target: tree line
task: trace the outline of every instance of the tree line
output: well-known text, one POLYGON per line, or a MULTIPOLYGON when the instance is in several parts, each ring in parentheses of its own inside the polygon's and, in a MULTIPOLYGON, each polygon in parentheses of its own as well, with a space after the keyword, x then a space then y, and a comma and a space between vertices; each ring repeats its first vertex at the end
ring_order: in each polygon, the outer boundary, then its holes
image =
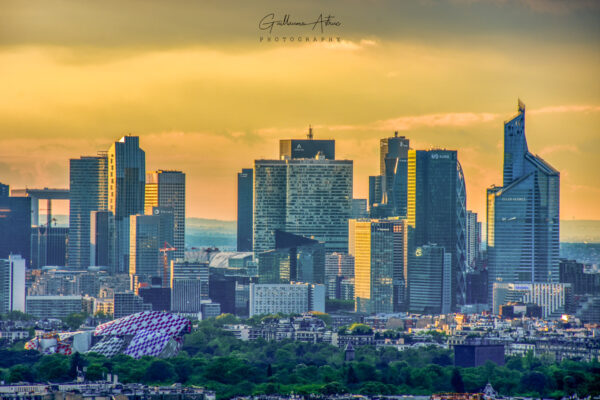
POLYGON ((230 333, 222 329, 222 325, 231 321, 225 317, 200 322, 197 330, 187 336, 182 351, 177 357, 166 359, 147 357, 136 360, 122 354, 109 359, 97 354, 51 355, 43 356, 33 351, 0 350, 0 374, 6 382, 58 382, 75 379, 78 370, 84 371, 88 380, 100 380, 108 373, 117 374, 121 383, 138 382, 148 384, 170 384, 178 382, 188 385, 200 385, 215 390, 220 400, 238 395, 261 394, 333 394, 338 393, 427 395, 436 392, 479 392, 489 381, 501 395, 556 398, 576 393, 580 396, 600 395, 600 362, 587 363, 568 360, 556 364, 547 357, 538 358, 530 354, 524 357, 509 357, 503 367, 490 362, 478 368, 458 368, 453 366, 452 351, 434 346, 400 351, 393 347, 377 348, 370 346, 356 347, 354 361, 344 362, 344 350, 322 343, 313 344, 288 340, 277 342, 258 340, 246 342, 237 339, 230 333))

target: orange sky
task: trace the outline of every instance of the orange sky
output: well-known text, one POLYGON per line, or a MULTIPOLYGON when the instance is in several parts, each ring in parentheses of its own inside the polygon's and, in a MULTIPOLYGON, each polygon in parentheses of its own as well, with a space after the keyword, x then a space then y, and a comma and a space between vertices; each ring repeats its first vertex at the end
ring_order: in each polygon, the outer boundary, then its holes
MULTIPOLYGON (((378 141, 396 130, 410 139, 412 148, 456 148, 466 176, 468 208, 483 214, 485 187, 501 183, 503 122, 515 113, 518 96, 527 104, 527 136, 530 149, 561 171, 561 219, 600 219, 600 177, 597 153, 600 148, 600 36, 598 3, 585 1, 521 0, 493 0, 328 2, 326 10, 319 2, 237 2, 221 8, 212 2, 107 1, 99 3, 58 1, 9 3, 0 10, 0 74, 3 95, 0 99, 0 181, 15 187, 68 187, 68 158, 94 154, 127 133, 139 135, 149 169, 180 169, 187 173, 188 216, 224 219, 236 218, 236 173, 257 158, 277 157, 279 138, 303 138, 310 123, 317 138, 336 138, 337 158, 354 159, 354 197, 367 197, 369 176, 378 173, 378 141), (261 43, 258 21, 269 12, 312 22, 320 13, 334 15, 342 24, 323 33, 325 37, 340 37, 340 42, 261 43)), ((307 27, 275 27, 272 36, 314 35, 307 27)))

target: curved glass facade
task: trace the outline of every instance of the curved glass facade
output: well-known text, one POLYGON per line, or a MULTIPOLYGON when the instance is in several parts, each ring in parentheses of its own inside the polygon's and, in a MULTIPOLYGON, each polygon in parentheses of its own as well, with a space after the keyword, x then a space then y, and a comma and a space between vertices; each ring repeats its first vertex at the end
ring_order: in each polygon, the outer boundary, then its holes
POLYGON ((560 173, 539 157, 528 152, 525 134, 525 106, 519 102, 519 114, 505 124, 504 187, 492 187, 487 190, 487 228, 490 282, 490 289, 495 282, 517 283, 558 282, 559 232, 559 199, 560 173))

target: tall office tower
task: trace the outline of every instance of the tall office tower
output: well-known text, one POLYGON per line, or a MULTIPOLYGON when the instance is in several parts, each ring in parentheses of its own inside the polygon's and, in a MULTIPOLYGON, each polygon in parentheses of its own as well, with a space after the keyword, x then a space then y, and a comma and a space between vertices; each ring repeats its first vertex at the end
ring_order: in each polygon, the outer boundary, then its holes
POLYGON ((26 259, 27 264, 30 260, 31 254, 30 250, 31 240, 31 225, 32 221, 31 214, 31 203, 32 199, 29 197, 11 197, 7 195, 9 189, 8 185, 4 185, 2 191, 3 195, 0 195, 0 258, 7 259, 10 254, 20 255, 26 259))
POLYGON ((294 234, 313 238, 325 243, 326 252, 346 252, 348 247, 347 234, 347 223, 352 210, 353 172, 353 162, 349 160, 331 160, 316 158, 318 159, 294 160, 288 161, 287 175, 286 218, 285 231, 294 234))
POLYGON ((177 249, 172 254, 172 259, 183 259, 185 255, 185 173, 179 171, 159 170, 147 173, 146 190, 145 194, 146 198, 145 203, 146 214, 151 213, 151 207, 172 207, 174 211, 174 236, 173 243, 168 243, 177 249))
POLYGON ((163 277, 163 267, 160 262, 159 250, 160 230, 160 219, 158 216, 146 215, 132 215, 130 218, 130 252, 129 273, 132 278, 137 276, 137 283, 150 282, 150 277, 163 277))
POLYGON ((330 253, 326 255, 325 264, 325 282, 327 286, 327 292, 328 298, 342 299, 342 281, 350 279, 354 280, 354 257, 345 253, 330 253))
POLYGON ((69 228, 65 227, 39 226, 32 227, 31 244, 31 254, 30 267, 38 269, 44 266, 65 266, 67 259, 67 245, 69 241, 69 228))
POLYGON ((202 301, 209 300, 209 266, 207 262, 171 261, 170 285, 171 289, 171 310, 179 312, 200 312, 202 301))
POLYGON ((258 266, 259 283, 288 283, 294 281, 313 283, 324 283, 325 279, 324 275, 325 265, 325 252, 324 243, 305 237, 288 233, 280 230, 275 230, 275 244, 274 249, 263 252, 257 254, 258 266))
POLYGON ((560 173, 541 158, 529 153, 525 135, 525 105, 519 101, 518 114, 504 124, 504 181, 502 187, 492 187, 487 190, 487 241, 490 290, 495 282, 527 283, 557 283, 559 278, 559 217, 560 173))
POLYGON ((108 271, 115 272, 116 252, 116 232, 114 214, 110 211, 105 210, 103 211, 92 211, 90 214, 90 258, 89 265, 94 266, 101 266, 108 267, 108 271))
POLYGON ((452 279, 452 253, 446 252, 443 246, 432 244, 420 246, 410 253, 408 272, 409 310, 413 312, 427 314, 446 314, 451 312, 452 300, 452 288, 454 279, 452 279))
POLYGON ((478 220, 478 214, 467 209, 466 218, 466 256, 467 266, 471 268, 475 266, 475 262, 479 257, 480 250, 481 244, 481 224, 478 220))
POLYGON ((118 141, 113 143, 108 151, 108 162, 109 168, 108 183, 108 209, 114 213, 117 240, 115 273, 126 273, 129 269, 129 252, 130 246, 129 233, 130 223, 129 216, 144 213, 145 186, 145 153, 139 146, 139 137, 133 136, 124 136, 118 141))
POLYGON ((399 136, 397 131, 393 137, 380 139, 380 175, 369 177, 369 190, 373 197, 370 196, 371 217, 385 217, 396 216, 405 217, 407 208, 407 174, 408 160, 409 140, 403 136, 399 136))
POLYGON ((6 313, 12 311, 18 311, 25 312, 26 285, 25 287, 26 261, 19 255, 11 255, 6 259, 0 259, 0 313, 6 313))
POLYGON ((413 242, 414 248, 432 243, 439 245, 445 248, 446 253, 452 254, 452 277, 451 288, 452 298, 451 309, 455 310, 466 302, 466 197, 464 177, 461 166, 457 159, 457 152, 449 150, 437 150, 421 151, 409 150, 408 157, 408 178, 407 215, 408 223, 414 230, 413 242))
POLYGON ((68 253, 68 265, 76 267, 88 267, 90 260, 90 216, 92 211, 104 210, 108 209, 108 158, 106 154, 93 157, 84 157, 70 160, 70 173, 69 230, 68 253))
POLYGON ((373 208, 380 205, 383 197, 382 190, 382 175, 377 175, 375 176, 369 176, 369 200, 368 198, 369 206, 369 211, 373 210, 373 208))
POLYGON ((349 254, 354 257, 355 299, 355 309, 360 312, 375 313, 389 313, 401 310, 405 305, 405 287, 407 280, 408 235, 406 221, 402 219, 389 219, 385 220, 365 219, 360 220, 350 219, 349 224, 349 254))
POLYGON ((315 140, 313 134, 312 127, 309 127, 309 131, 306 139, 288 139, 280 140, 280 159, 305 159, 316 158, 319 153, 324 159, 335 160, 335 140, 315 140))
POLYGON ((238 180, 237 190, 238 188, 237 197, 237 251, 240 252, 253 250, 252 242, 253 210, 253 169, 243 169, 237 176, 238 180))
POLYGON ((253 248, 255 253, 266 251, 274 248, 275 242, 275 230, 285 230, 286 206, 287 166, 287 162, 282 160, 256 160, 254 168, 254 206, 253 219, 253 248))
POLYGON ((4 184, 0 183, 0 198, 3 197, 8 197, 9 195, 9 185, 4 184))
POLYGON ((345 252, 347 248, 347 222, 352 210, 352 190, 353 162, 349 160, 330 160, 319 157, 315 159, 270 160, 256 160, 254 172, 254 222, 253 243, 255 252, 261 252, 275 248, 275 229, 314 239, 325 243, 326 252, 345 252))
POLYGON ((351 218, 357 219, 362 218, 368 218, 367 199, 352 199, 352 207, 351 218))
POLYGON ((144 303, 142 298, 138 296, 134 293, 128 292, 121 293, 114 293, 114 310, 113 317, 116 319, 129 315, 145 311, 152 311, 152 305, 144 303))

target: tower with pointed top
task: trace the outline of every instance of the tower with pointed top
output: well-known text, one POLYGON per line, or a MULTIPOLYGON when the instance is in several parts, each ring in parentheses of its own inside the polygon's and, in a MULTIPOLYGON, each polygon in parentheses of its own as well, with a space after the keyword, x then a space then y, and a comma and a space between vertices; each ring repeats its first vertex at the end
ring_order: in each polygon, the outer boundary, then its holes
POLYGON ((487 240, 489 260, 490 302, 494 283, 523 283, 558 282, 560 173, 540 157, 529 152, 525 132, 525 105, 518 100, 518 114, 504 124, 504 150, 503 187, 493 186, 487 189, 487 240))

